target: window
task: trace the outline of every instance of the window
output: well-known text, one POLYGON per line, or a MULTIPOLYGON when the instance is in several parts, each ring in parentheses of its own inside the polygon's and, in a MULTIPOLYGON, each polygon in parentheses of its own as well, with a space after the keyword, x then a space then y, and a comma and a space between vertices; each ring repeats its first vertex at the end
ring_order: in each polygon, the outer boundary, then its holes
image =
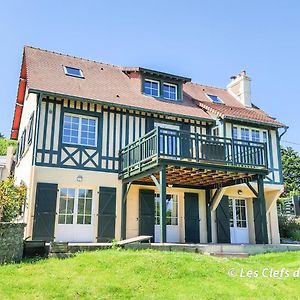
POLYGON ((62 188, 60 192, 59 214, 58 224, 73 224, 74 210, 75 190, 76 189, 70 188, 62 188))
POLYGON ((92 208, 92 190, 84 189, 79 189, 78 205, 77 214, 77 224, 91 224, 92 208))
POLYGON ((217 128, 213 128, 212 133, 213 136, 219 136, 219 127, 215 127, 217 128))
POLYGON ((238 128, 237 127, 233 127, 233 131, 232 134, 233 139, 238 139, 238 128))
POLYGON ((159 89, 160 85, 158 81, 151 80, 149 79, 145 79, 144 84, 144 93, 148 95, 155 96, 153 97, 158 97, 159 95, 159 89))
POLYGON ((30 145, 32 141, 33 129, 33 116, 34 118, 33 113, 30 118, 29 122, 27 126, 28 130, 28 135, 27 144, 30 145))
POLYGON ((66 114, 64 115, 63 132, 63 143, 78 144, 88 146, 96 146, 96 118, 80 116, 76 115, 66 114))
POLYGON ((219 97, 215 95, 207 94, 207 95, 211 101, 213 101, 215 103, 223 103, 223 102, 219 97))
MULTIPOLYGON (((178 197, 177 195, 167 194, 166 197, 166 225, 178 225, 178 197)), ((160 195, 156 193, 155 198, 155 225, 160 225, 160 195)))
POLYGON ((165 99, 172 100, 177 100, 177 85, 166 83, 164 83, 163 86, 163 96, 165 99))
POLYGON ((261 140, 265 143, 267 143, 268 139, 267 136, 267 132, 264 131, 263 134, 263 140, 261 140))
POLYGON ((255 142, 260 142, 260 134, 259 130, 252 130, 252 141, 255 142))
POLYGON ((247 141, 249 141, 250 138, 249 133, 249 129, 245 128, 241 128, 241 139, 247 141))
POLYGON ((62 188, 61 188, 60 192, 59 207, 59 211, 58 224, 92 224, 92 209, 93 195, 93 191, 89 189, 62 188))
POLYGON ((64 70, 66 75, 67 75, 75 77, 84 78, 83 73, 81 69, 67 66, 64 66, 64 70))

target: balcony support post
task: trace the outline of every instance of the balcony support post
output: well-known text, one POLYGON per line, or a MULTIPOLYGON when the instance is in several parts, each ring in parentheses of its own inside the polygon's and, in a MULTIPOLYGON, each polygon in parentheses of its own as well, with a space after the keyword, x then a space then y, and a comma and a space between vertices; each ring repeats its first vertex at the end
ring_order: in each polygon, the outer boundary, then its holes
POLYGON ((132 183, 133 182, 129 182, 127 183, 123 183, 122 186, 122 197, 121 202, 122 200, 121 207, 121 240, 127 239, 126 238, 126 223, 127 205, 127 196, 132 183))
POLYGON ((258 192, 258 196, 256 201, 258 201, 259 208, 261 215, 261 227, 262 243, 264 244, 268 244, 268 235, 267 228, 266 209, 266 205, 264 193, 264 181, 263 183, 264 177, 261 175, 259 175, 257 180, 258 192))
POLYGON ((166 168, 167 167, 163 166, 160 172, 160 241, 161 243, 165 243, 166 241, 166 168))
POLYGON ((206 209, 207 227, 207 242, 210 243, 212 242, 212 236, 211 219, 211 210, 210 205, 211 191, 210 189, 206 189, 205 191, 206 199, 206 209))

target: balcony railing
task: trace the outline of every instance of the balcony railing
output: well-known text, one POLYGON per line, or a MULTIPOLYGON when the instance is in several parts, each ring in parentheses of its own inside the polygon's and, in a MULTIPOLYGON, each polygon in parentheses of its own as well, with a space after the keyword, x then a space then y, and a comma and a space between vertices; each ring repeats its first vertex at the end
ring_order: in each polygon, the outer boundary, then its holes
POLYGON ((120 178, 127 178, 138 173, 146 170, 158 164, 162 160, 174 161, 175 165, 177 160, 211 165, 218 165, 231 166, 248 169, 260 169, 267 170, 268 166, 267 155, 267 147, 266 143, 248 141, 236 139, 219 137, 207 135, 203 135, 186 131, 166 129, 158 127, 145 135, 134 142, 128 145, 120 151, 120 167, 119 172, 120 178))

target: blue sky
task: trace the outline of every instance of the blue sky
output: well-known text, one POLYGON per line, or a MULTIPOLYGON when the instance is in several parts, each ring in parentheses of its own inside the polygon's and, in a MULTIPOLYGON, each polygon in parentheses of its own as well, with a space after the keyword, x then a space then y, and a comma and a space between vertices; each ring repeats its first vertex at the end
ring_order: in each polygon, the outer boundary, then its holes
POLYGON ((195 1, 161 1, 153 0, 149 2, 139 0, 121 1, 29 1, 12 1, 1 2, 0 19, 0 35, 1 39, 0 58, 0 131, 8 136, 10 131, 17 88, 23 45, 29 45, 114 64, 128 66, 141 66, 185 76, 191 77, 193 81, 221 87, 225 87, 231 76, 245 69, 252 80, 252 99, 254 103, 290 127, 283 140, 296 144, 282 143, 291 146, 300 152, 300 130, 299 126, 300 100, 300 20, 299 16, 300 1, 195 1))

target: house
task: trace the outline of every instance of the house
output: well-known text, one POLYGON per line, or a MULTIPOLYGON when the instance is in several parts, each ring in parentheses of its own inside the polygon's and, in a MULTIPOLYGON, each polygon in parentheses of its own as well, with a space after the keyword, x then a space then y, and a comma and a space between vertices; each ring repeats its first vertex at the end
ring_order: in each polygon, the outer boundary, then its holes
POLYGON ((4 156, 0 156, 0 180, 4 180, 5 179, 12 174, 14 166, 14 148, 11 146, 10 145, 7 149, 7 154, 4 156))
POLYGON ((23 217, 27 224, 26 237, 30 239, 78 242, 103 242, 134 237, 141 235, 152 235, 154 242, 200 243, 280 243, 276 206, 276 202, 283 189, 279 137, 285 132, 286 126, 270 116, 252 103, 249 78, 245 71, 233 77, 225 89, 194 83, 189 78, 139 67, 120 67, 26 46, 24 50, 11 135, 12 139, 18 139, 15 178, 28 186, 28 197, 23 217))

